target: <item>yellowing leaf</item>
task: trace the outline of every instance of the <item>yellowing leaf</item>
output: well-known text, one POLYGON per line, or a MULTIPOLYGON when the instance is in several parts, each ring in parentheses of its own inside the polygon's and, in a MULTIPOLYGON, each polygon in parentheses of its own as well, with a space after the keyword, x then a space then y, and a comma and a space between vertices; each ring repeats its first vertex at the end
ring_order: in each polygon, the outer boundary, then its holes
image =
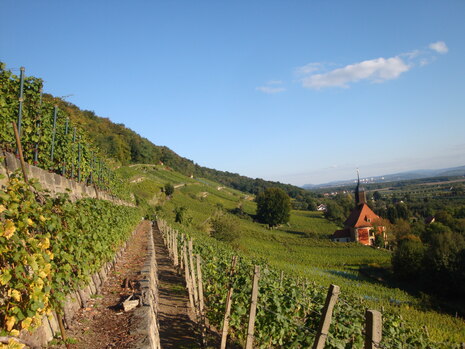
POLYGON ((42 214, 41 216, 40 214, 39 219, 41 222, 45 222, 46 220, 46 219, 42 214))
POLYGON ((31 226, 35 223, 29 218, 27 220, 28 225, 31 226))
POLYGON ((21 299, 21 293, 17 290, 9 290, 8 293, 9 296, 15 300, 19 302, 21 299))
POLYGON ((28 330, 33 320, 32 318, 28 317, 22 321, 21 325, 22 329, 24 329, 28 330))
POLYGON ((14 330, 11 330, 9 334, 12 336, 17 336, 15 337, 19 336, 20 332, 20 331, 16 329, 12 329, 14 330))
POLYGON ((16 228, 13 222, 14 221, 8 220, 7 219, 4 228, 3 237, 4 235, 7 239, 11 238, 16 230, 16 228))
POLYGON ((50 242, 48 238, 44 238, 39 244, 39 247, 45 249, 49 248, 50 246, 50 242))
POLYGON ((9 317, 7 316, 5 321, 6 329, 8 332, 11 331, 16 322, 16 318, 13 316, 9 317))
POLYGON ((8 349, 22 349, 26 346, 25 345, 16 341, 15 339, 11 338, 10 338, 8 342, 8 345, 4 347, 5 346, 0 347, 3 349, 3 348, 8 349))
POLYGON ((0 213, 1 213, 6 210, 5 206, 4 205, 0 205, 0 213))

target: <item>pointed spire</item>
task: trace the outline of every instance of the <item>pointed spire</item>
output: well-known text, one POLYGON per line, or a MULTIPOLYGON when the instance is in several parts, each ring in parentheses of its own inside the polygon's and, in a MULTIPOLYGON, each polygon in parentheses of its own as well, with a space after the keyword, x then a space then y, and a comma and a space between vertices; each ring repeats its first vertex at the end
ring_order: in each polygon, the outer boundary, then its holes
POLYGON ((357 167, 357 185, 355 191, 355 202, 356 206, 366 203, 366 197, 364 188, 360 188, 360 179, 359 170, 357 167))

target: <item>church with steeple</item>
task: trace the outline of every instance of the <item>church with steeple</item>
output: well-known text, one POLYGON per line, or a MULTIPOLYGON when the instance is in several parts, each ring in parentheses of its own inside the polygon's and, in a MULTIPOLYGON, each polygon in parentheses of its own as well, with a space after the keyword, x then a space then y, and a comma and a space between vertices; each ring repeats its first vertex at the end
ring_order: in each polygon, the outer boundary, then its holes
POLYGON ((376 234, 381 234, 385 235, 385 227, 376 224, 380 217, 373 212, 367 204, 365 189, 360 184, 360 177, 357 169, 358 178, 357 185, 355 189, 355 206, 344 223, 344 229, 336 231, 331 237, 333 241, 340 242, 351 242, 355 241, 365 245, 374 245, 375 238, 376 234))

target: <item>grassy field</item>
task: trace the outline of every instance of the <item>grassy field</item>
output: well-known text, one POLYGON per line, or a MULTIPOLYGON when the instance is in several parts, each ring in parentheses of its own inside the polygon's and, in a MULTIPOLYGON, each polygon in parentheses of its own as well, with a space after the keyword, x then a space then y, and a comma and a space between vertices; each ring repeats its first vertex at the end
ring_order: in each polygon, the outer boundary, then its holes
POLYGON ((238 227, 239 232, 238 237, 231 243, 234 248, 249 256, 264 259, 271 265, 283 271, 287 274, 305 278, 327 288, 330 283, 340 285, 342 300, 345 295, 358 297, 368 307, 378 309, 386 308, 393 309, 401 314, 404 319, 419 327, 427 326, 430 336, 437 341, 449 339, 458 342, 465 342, 465 324, 463 320, 425 308, 424 299, 365 276, 358 271, 365 266, 389 266, 391 255, 389 251, 375 249, 354 243, 333 243, 327 238, 339 227, 325 219, 319 212, 299 211, 292 211, 290 222, 277 229, 270 230, 263 225, 253 222, 256 206, 251 196, 204 179, 192 179, 165 169, 161 166, 137 166, 120 168, 120 172, 131 181, 131 188, 136 194, 164 207, 161 214, 170 220, 174 221, 174 208, 181 206, 186 207, 191 220, 189 228, 195 234, 208 235, 209 227, 208 221, 220 207, 227 212, 240 206, 246 214, 243 218, 231 215, 238 227), (176 189, 172 198, 168 200, 160 190, 168 182, 176 185, 185 184, 176 189))

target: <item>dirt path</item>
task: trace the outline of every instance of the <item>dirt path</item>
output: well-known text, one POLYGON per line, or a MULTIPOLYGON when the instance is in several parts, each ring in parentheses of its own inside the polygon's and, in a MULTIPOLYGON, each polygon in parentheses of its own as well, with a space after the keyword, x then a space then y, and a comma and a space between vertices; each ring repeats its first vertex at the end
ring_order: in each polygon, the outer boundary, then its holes
MULTIPOLYGON (((135 235, 130 238, 127 248, 113 270, 109 273, 108 278, 98 294, 92 296, 85 308, 80 309, 74 317, 72 326, 66 332, 67 336, 71 342, 70 348, 79 349, 128 348, 133 341, 137 338, 128 334, 131 312, 124 313, 119 304, 132 293, 131 285, 137 291, 138 280, 146 255, 150 225, 150 221, 144 221, 137 227, 135 235)), ((59 345, 52 342, 51 348, 66 348, 63 344, 59 345)))
POLYGON ((161 345, 163 349, 176 348, 176 349, 191 348, 200 348, 200 343, 199 336, 195 331, 196 326, 193 320, 193 316, 190 312, 188 306, 188 298, 183 277, 178 275, 169 257, 166 247, 164 246, 162 237, 156 225, 154 227, 154 238, 158 268, 159 286, 159 320, 161 345))

